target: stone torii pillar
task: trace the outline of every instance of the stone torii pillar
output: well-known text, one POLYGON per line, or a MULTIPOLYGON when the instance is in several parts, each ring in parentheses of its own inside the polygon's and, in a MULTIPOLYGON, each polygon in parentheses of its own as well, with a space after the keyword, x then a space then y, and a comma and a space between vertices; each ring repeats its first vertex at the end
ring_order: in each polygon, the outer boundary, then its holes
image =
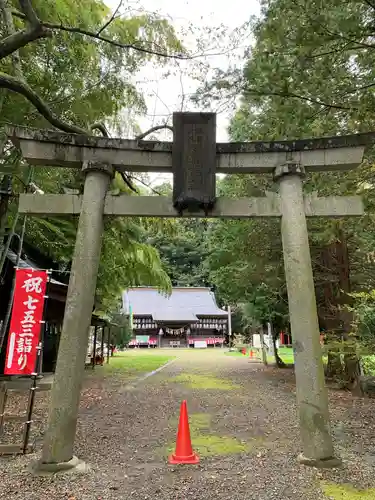
POLYGON ((291 325, 294 344, 297 399, 303 450, 300 461, 305 464, 319 467, 336 465, 329 425, 328 400, 322 365, 313 278, 305 217, 334 217, 359 216, 363 214, 362 202, 358 196, 319 198, 313 195, 303 196, 301 178, 305 171, 340 170, 354 168, 361 163, 366 144, 373 141, 373 134, 294 141, 256 142, 212 145, 215 140, 215 120, 213 114, 177 113, 174 117, 174 142, 138 141, 69 135, 55 132, 12 129, 9 135, 30 164, 76 168, 89 167, 83 195, 20 195, 19 212, 34 215, 79 215, 80 219, 54 385, 48 426, 40 469, 56 471, 74 467, 78 461, 72 457, 88 330, 95 289, 103 220, 103 216, 172 217, 179 216, 221 218, 280 217, 291 325), (133 172, 171 172, 183 184, 177 187, 175 200, 159 196, 105 196, 112 169, 133 172), (279 194, 268 193, 263 197, 235 199, 215 198, 214 173, 252 174, 273 173, 279 185, 279 194), (194 209, 186 214, 185 206, 194 209))
POLYGON ((289 162, 276 168, 274 174, 275 180, 279 182, 279 188, 281 203, 281 231, 289 310, 294 352, 296 384, 296 393, 303 452, 299 457, 299 461, 304 464, 320 467, 334 467, 339 465, 340 461, 334 457, 333 445, 330 431, 327 390, 325 386, 324 375, 315 292, 302 187, 302 178, 305 174, 305 168, 298 163, 289 162))
POLYGON ((84 190, 70 277, 63 324, 60 340, 58 357, 51 396, 50 410, 44 442, 42 456, 42 464, 40 468, 49 471, 54 471, 79 465, 79 461, 72 454, 76 431, 78 409, 85 365, 84 360, 86 356, 88 339, 95 294, 98 269, 100 260, 101 244, 103 229, 103 217, 104 205, 108 187, 114 171, 110 165, 104 163, 84 162, 82 170, 85 177, 84 190))

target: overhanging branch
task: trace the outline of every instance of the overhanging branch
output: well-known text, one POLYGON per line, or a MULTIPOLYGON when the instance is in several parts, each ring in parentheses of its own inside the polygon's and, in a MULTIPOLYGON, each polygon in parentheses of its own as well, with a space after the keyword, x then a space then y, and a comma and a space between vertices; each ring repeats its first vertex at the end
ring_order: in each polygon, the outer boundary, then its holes
MULTIPOLYGON (((109 137, 109 134, 107 129, 104 123, 99 122, 92 124, 90 127, 90 131, 99 130, 102 134, 105 137, 109 137)), ((127 174, 123 172, 119 172, 121 177, 122 177, 123 181, 128 187, 129 189, 137 194, 139 194, 137 190, 133 185, 131 181, 131 177, 127 174)))
POLYGON ((293 93, 287 92, 275 92, 261 91, 254 89, 246 89, 245 87, 244 92, 245 94, 261 96, 273 96, 287 98, 293 98, 301 100, 317 105, 327 108, 341 110, 355 110, 358 108, 354 106, 347 106, 327 103, 318 99, 293 93))
POLYGON ((32 26, 40 25, 40 21, 32 5, 30 0, 19 0, 19 5, 27 20, 32 26))
POLYGON ((100 35, 115 19, 118 12, 122 5, 123 1, 124 0, 120 0, 120 1, 117 7, 114 11, 112 15, 108 21, 101 27, 97 33, 97 35, 100 35))
POLYGON ((36 40, 49 37, 51 34, 44 26, 39 26, 34 28, 30 29, 29 28, 21 30, 12 35, 5 38, 0 42, 0 59, 4 58, 10 55, 19 49, 36 40))
POLYGON ((31 4, 30 0, 19 0, 19 4, 22 11, 20 14, 27 24, 26 28, 10 34, 0 42, 0 59, 8 56, 12 54, 29 43, 38 39, 47 37, 51 35, 50 31, 43 26, 42 25, 38 17, 31 4))
POLYGON ((157 131, 165 129, 169 130, 173 133, 174 130, 172 126, 165 124, 164 125, 160 125, 156 126, 153 127, 141 134, 136 137, 135 139, 139 141, 143 139, 149 135, 150 134, 157 131))
POLYGON ((101 132, 104 137, 109 137, 109 134, 107 129, 104 123, 98 122, 91 125, 90 128, 91 131, 98 130, 101 132))
POLYGON ((87 135, 87 130, 66 122, 57 117, 35 91, 26 83, 4 73, 0 72, 0 88, 4 88, 22 95, 32 104, 45 119, 55 127, 66 133, 82 134, 87 135))
MULTIPOLYGON (((47 22, 40 21, 41 26, 46 30, 53 30, 62 31, 74 34, 82 35, 95 40, 107 43, 118 48, 125 49, 135 50, 139 52, 162 57, 167 58, 183 60, 189 60, 193 57, 180 53, 174 54, 170 54, 156 50, 149 49, 141 45, 131 44, 125 43, 111 39, 100 34, 102 30, 95 32, 84 29, 47 22)), ((13 15, 24 20, 28 20, 25 14, 18 11, 12 11, 13 15)))

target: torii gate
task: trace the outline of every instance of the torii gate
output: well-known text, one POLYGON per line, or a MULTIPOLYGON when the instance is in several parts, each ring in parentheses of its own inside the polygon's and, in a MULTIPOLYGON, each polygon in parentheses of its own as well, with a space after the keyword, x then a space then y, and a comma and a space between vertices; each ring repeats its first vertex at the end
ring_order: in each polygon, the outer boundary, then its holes
POLYGON ((42 130, 12 129, 8 137, 20 148, 23 156, 31 165, 60 166, 81 169, 85 176, 84 195, 47 195, 24 194, 19 197, 19 212, 33 215, 80 215, 54 382, 52 389, 50 411, 39 470, 57 471, 75 467, 79 459, 72 457, 89 328, 94 299, 103 228, 103 215, 126 216, 179 217, 179 212, 174 208, 171 198, 152 196, 112 196, 106 192, 115 169, 128 172, 169 172, 175 175, 175 201, 183 193, 188 199, 201 185, 208 193, 205 206, 206 213, 199 210, 182 215, 190 217, 246 218, 251 217, 281 217, 281 229, 292 336, 294 344, 297 399, 303 452, 298 459, 302 464, 320 467, 337 466, 340 462, 335 458, 330 430, 327 391, 325 387, 313 277, 306 221, 306 216, 332 217, 359 216, 363 214, 362 202, 358 196, 319 198, 315 196, 303 196, 302 181, 305 172, 353 169, 361 163, 366 145, 374 140, 371 134, 291 141, 228 143, 216 144, 216 116, 210 113, 174 113, 174 143, 115 139, 72 135, 42 130), (279 193, 255 198, 229 199, 222 198, 214 199, 215 173, 257 174, 272 173, 279 186, 279 193))

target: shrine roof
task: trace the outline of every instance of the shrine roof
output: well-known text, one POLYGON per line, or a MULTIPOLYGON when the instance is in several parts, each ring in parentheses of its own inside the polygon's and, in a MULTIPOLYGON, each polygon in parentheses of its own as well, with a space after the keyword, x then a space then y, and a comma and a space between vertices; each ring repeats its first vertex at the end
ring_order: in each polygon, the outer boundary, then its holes
MULTIPOLYGON (((18 267, 23 269, 28 268, 32 268, 36 270, 40 269, 40 267, 34 262, 31 259, 27 258, 23 258, 19 260, 18 267)), ((17 257, 16 253, 9 249, 7 253, 7 256, 10 261, 15 265, 17 261, 17 257)), ((66 284, 56 280, 52 278, 50 278, 50 282, 55 285, 57 285, 63 287, 67 287, 67 285, 66 284)))
POLYGON ((167 322, 193 322, 198 320, 198 317, 218 317, 227 318, 227 312, 219 308, 216 303, 215 295, 209 288, 201 287, 174 287, 170 296, 160 293, 156 288, 150 287, 133 287, 123 292, 123 309, 128 315, 131 309, 134 316, 151 316, 154 321, 167 322))

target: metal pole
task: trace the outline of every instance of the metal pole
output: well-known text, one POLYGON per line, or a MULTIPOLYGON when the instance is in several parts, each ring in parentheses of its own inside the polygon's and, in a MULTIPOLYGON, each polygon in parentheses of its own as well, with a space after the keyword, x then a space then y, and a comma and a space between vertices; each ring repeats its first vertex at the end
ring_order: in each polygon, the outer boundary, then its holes
POLYGON ((229 343, 229 347, 233 347, 232 329, 231 312, 231 307, 229 304, 227 308, 228 314, 228 333, 229 343))
POLYGON ((22 453, 26 454, 28 450, 28 444, 31 427, 32 421, 32 415, 34 406, 35 398, 35 394, 37 386, 37 378, 39 370, 38 367, 40 367, 40 359, 41 351, 42 347, 40 342, 38 349, 38 356, 36 362, 36 366, 35 368, 36 372, 32 376, 32 384, 30 388, 30 392, 27 409, 27 415, 23 437, 23 446, 22 453))
MULTIPOLYGON (((39 378, 43 378, 43 363, 44 355, 43 357, 44 352, 45 338, 47 331, 47 323, 44 323, 42 327, 41 336, 40 348, 39 359, 39 365, 38 374, 39 378)), ((45 300, 48 301, 47 297, 45 300)))
MULTIPOLYGON (((0 184, 0 255, 2 255, 4 244, 8 211, 9 207, 9 201, 11 197, 12 191, 12 177, 9 175, 4 175, 2 180, 0 184)), ((2 155, 3 151, 4 142, 3 137, 3 130, 0 134, 0 155, 2 155)), ((3 100, 4 98, 4 93, 0 99, 3 100)))
POLYGON ((6 388, 5 382, 1 382, 3 383, 0 383, 0 437, 2 437, 4 432, 4 421, 7 397, 8 392, 6 388))
POLYGON ((80 216, 66 303, 64 319, 54 380, 51 392, 51 404, 39 470, 58 471, 77 464, 77 459, 73 457, 73 451, 82 382, 84 373, 89 331, 93 307, 100 256, 103 227, 103 217, 105 198, 113 170, 109 164, 90 163, 86 162, 83 169, 86 176, 80 216))
MULTIPOLYGON (((7 237, 6 243, 2 250, 0 261, 0 275, 1 275, 7 256, 8 251, 10 247, 11 241, 15 234, 16 226, 17 226, 20 215, 18 211, 15 215, 10 233, 7 237)), ((26 192, 32 180, 34 171, 33 167, 29 167, 27 179, 25 188, 25 192, 26 192)), ((22 252, 23 240, 23 235, 22 237, 19 249, 21 249, 18 253, 22 252)), ((24 219, 23 226, 24 228, 26 224, 27 216, 25 214, 24 219)))
MULTIPOLYGON (((12 283, 11 294, 9 300, 5 317, 3 322, 2 327, 0 338, 0 351, 3 345, 6 333, 9 323, 14 301, 16 277, 16 271, 19 265, 21 258, 22 251, 25 232, 27 219, 25 215, 23 222, 21 231, 21 235, 19 237, 19 242, 14 269, 14 274, 12 283)), ((8 252, 11 239, 9 239, 9 246, 7 241, 7 250, 8 252)), ((12 235, 15 236, 15 233, 12 235)))
POLYGON ((97 324, 94 328, 94 337, 93 350, 93 354, 92 369, 96 368, 95 367, 96 359, 96 351, 97 333, 97 328, 98 330, 97 324))
POLYGON ((263 325, 261 325, 260 330, 259 329, 260 333, 261 353, 261 356, 263 364, 266 366, 268 365, 267 353, 266 346, 264 339, 264 329, 263 325))
POLYGON ((160 327, 158 334, 158 343, 160 349, 161 347, 162 341, 162 337, 163 333, 162 329, 160 327))
POLYGON ((101 355, 102 365, 104 362, 104 340, 105 330, 105 326, 102 326, 101 337, 101 355))
POLYGON ((18 221, 20 213, 19 215, 18 211, 15 215, 12 226, 11 230, 7 238, 5 245, 2 250, 0 261, 0 273, 1 275, 6 260, 8 251, 10 247, 11 241, 15 233, 15 231, 18 221))
POLYGON ((111 331, 110 326, 107 326, 107 364, 109 364, 110 350, 110 335, 111 331))
POLYGON ((273 341, 273 332, 272 323, 270 322, 267 323, 268 342, 268 354, 273 357, 275 357, 275 353, 273 341))
POLYGON ((45 317, 46 319, 46 312, 48 305, 47 303, 48 299, 48 285, 50 281, 50 277, 48 275, 47 280, 46 294, 44 300, 43 312, 41 324, 41 332, 40 330, 37 358, 35 364, 34 372, 32 375, 32 385, 30 389, 30 392, 27 410, 27 417, 23 437, 23 454, 26 454, 28 450, 28 445, 32 421, 32 417, 35 401, 35 395, 37 388, 37 383, 38 375, 42 373, 42 369, 43 357, 42 357, 46 324, 45 317))
POLYGON ((282 218, 281 229, 290 318, 295 358, 296 393, 300 424, 300 428, 303 452, 299 459, 302 464, 318 467, 329 467, 337 466, 340 462, 334 458, 334 451, 330 429, 327 390, 325 386, 322 355, 319 339, 319 332, 314 285, 307 228, 302 185, 303 166, 292 162, 275 169, 275 177, 279 182, 279 190, 281 202, 282 218))

